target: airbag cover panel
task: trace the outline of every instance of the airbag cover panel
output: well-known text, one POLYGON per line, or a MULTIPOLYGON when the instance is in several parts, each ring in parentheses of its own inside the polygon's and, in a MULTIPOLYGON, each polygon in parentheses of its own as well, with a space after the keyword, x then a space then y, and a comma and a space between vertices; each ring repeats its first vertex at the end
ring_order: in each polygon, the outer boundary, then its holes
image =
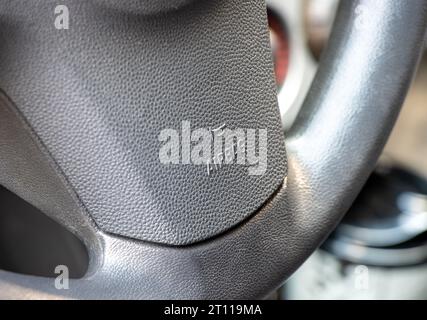
POLYGON ((283 135, 277 103, 265 14, 266 8, 262 2, 232 1, 197 1, 180 10, 157 16, 140 16, 109 9, 91 0, 66 1, 70 14, 70 30, 56 30, 52 19, 56 1, 46 1, 31 5, 4 1, 0 3, 1 20, 0 87, 8 95, 62 171, 70 185, 98 226, 105 232, 136 239, 171 245, 186 245, 201 241, 222 233, 254 214, 283 183, 286 173, 286 159, 283 135), (159 134, 164 129, 181 130, 182 121, 189 121, 192 128, 215 128, 224 124, 229 128, 268 129, 267 171, 262 175, 248 175, 248 166, 228 165, 207 176, 206 166, 184 165, 165 165, 159 162, 159 134))

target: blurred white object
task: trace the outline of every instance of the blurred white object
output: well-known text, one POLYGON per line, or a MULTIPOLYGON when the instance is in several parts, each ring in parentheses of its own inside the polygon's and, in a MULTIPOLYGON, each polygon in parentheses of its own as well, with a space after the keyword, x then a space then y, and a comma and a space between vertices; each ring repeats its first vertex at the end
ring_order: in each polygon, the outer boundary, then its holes
POLYGON ((289 41, 289 64, 286 78, 284 83, 278 93, 278 100, 283 124, 286 131, 291 127, 299 112, 315 74, 317 66, 307 45, 307 39, 304 27, 304 1, 298 0, 267 0, 267 5, 281 21, 286 29, 289 41))
POLYGON ((395 299, 408 300, 422 300, 427 299, 427 269, 426 265, 422 265, 403 268, 391 268, 369 267, 362 265, 350 264, 344 263, 325 251, 317 250, 306 262, 290 279, 282 290, 282 298, 289 300, 389 300, 395 299))
POLYGON ((339 2, 338 0, 306 0, 306 6, 305 17, 307 37, 308 37, 310 47, 316 58, 318 58, 326 45, 329 39, 339 2))

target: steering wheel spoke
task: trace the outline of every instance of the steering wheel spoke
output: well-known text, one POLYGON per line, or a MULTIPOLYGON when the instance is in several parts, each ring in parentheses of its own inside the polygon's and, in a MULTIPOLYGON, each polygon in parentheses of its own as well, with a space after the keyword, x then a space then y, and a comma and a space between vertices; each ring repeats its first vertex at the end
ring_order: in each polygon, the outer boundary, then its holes
MULTIPOLYGON (((118 6, 108 0, 87 1, 71 0, 67 4, 71 18, 69 30, 56 30, 51 20, 55 1, 25 3, 0 1, 0 38, 2 42, 0 65, 0 183, 69 229, 85 242, 91 258, 88 274, 81 279, 70 280, 69 290, 56 290, 54 280, 0 271, 0 298, 117 298, 140 299, 169 298, 263 298, 286 280, 322 242, 338 223, 371 172, 396 119, 421 55, 427 22, 427 3, 423 0, 354 0, 342 1, 331 40, 301 111, 285 142, 275 89, 265 3, 240 0, 196 1, 174 1, 177 11, 165 5, 166 1, 148 1, 146 7, 129 0, 118 6), (219 165, 219 169, 206 174, 206 166, 192 164, 186 153, 208 127, 208 136, 219 127, 246 132, 267 130, 268 153, 263 174, 248 174, 248 165, 219 165), (158 156, 163 142, 173 140, 176 132, 180 146, 177 158, 165 165, 158 156)), ((251 140, 247 145, 262 146, 251 140)))

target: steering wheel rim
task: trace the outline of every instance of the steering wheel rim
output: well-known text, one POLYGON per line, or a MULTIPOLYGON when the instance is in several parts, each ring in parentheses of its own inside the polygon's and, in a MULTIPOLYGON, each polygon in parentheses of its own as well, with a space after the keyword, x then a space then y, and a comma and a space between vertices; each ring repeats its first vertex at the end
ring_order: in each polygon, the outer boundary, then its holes
MULTIPOLYGON (((423 50, 423 41, 427 24, 427 2, 416 0, 407 3, 397 0, 356 0, 342 2, 328 48, 321 61, 319 70, 298 119, 286 140, 288 172, 282 185, 257 212, 227 231, 209 239, 183 246, 162 245, 112 235, 100 230, 72 188, 60 165, 38 134, 7 91, 1 96, 0 145, 0 183, 66 226, 84 240, 90 255, 90 269, 84 278, 70 281, 70 290, 55 290, 54 280, 0 271, 0 298, 123 298, 134 299, 177 298, 262 298, 284 282, 322 242, 337 224, 352 202, 373 168, 397 117, 423 50), (17 145, 26 145, 26 150, 20 150, 17 145), (51 211, 53 201, 57 212, 51 211), (24 122, 26 130, 21 131, 24 122)), ((257 7, 253 14, 256 19, 262 18, 265 31, 262 39, 250 39, 264 45, 268 41, 265 7, 257 7)), ((266 73, 271 72, 271 61, 261 61, 266 73)), ((235 8, 239 7, 241 0, 234 0, 235 8)), ((274 86, 272 73, 269 87, 274 86)), ((247 11, 253 8, 243 7, 247 11)))

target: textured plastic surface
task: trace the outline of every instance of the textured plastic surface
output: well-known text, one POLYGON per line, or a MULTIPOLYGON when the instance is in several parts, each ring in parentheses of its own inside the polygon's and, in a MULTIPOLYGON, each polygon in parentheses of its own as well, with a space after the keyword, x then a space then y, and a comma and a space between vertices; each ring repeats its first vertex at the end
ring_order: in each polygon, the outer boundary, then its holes
MULTIPOLYGON (((57 291, 52 282, 43 278, 28 277, 0 271, 0 298, 126 298, 131 299, 178 298, 262 298, 276 288, 301 265, 333 229, 349 207, 374 166, 397 116, 420 57, 427 20, 427 3, 423 0, 404 1, 398 0, 356 0, 342 2, 330 45, 325 54, 314 83, 295 129, 287 139, 289 173, 286 184, 255 215, 234 229, 216 238, 186 247, 159 246, 117 237, 96 230, 84 214, 84 210, 72 192, 67 198, 67 185, 55 165, 47 166, 37 149, 41 147, 39 143, 34 146, 21 130, 10 112, 6 122, 10 127, 1 137, 0 164, 9 188, 51 215, 56 213, 59 220, 80 235, 90 247, 92 261, 89 274, 83 279, 70 282, 70 290, 57 291), (360 29, 360 8, 366 13, 364 28, 360 29)), ((263 20, 266 32, 268 28, 264 10, 245 1, 219 1, 230 9, 254 22, 263 20)), ((253 65, 263 69, 270 64, 270 57, 252 61, 253 65)), ((245 36, 247 43, 265 43, 265 38, 254 37, 252 33, 245 36)), ((239 58, 235 62, 237 69, 244 60, 239 58)), ((8 104, 3 102, 0 111, 8 104)), ((6 127, 2 121, 0 128, 6 127)))
POLYGON ((0 53, 0 86, 11 99, 62 171, 85 208, 104 232, 131 238, 170 245, 185 245, 208 239, 235 226, 258 210, 283 182, 286 175, 286 158, 279 112, 276 99, 267 31, 264 26, 264 19, 253 19, 252 11, 265 12, 265 5, 260 2, 250 3, 243 1, 197 1, 180 11, 154 17, 138 16, 107 9, 95 1, 67 1, 70 18, 69 30, 57 30, 54 26, 54 9, 57 1, 25 3, 0 1, 0 41, 2 45, 0 53), (181 130, 182 121, 190 121, 192 130, 199 128, 217 128, 225 124, 230 129, 268 129, 267 169, 264 175, 249 176, 247 166, 227 165, 208 176, 206 165, 164 165, 159 161, 160 133, 163 129, 181 130), (260 68, 256 61, 266 61, 260 68))
POLYGON ((175 10, 190 3, 190 2, 196 0, 118 0, 96 0, 99 4, 103 4, 107 7, 126 12, 133 14, 137 14, 152 15, 166 12, 175 10))

